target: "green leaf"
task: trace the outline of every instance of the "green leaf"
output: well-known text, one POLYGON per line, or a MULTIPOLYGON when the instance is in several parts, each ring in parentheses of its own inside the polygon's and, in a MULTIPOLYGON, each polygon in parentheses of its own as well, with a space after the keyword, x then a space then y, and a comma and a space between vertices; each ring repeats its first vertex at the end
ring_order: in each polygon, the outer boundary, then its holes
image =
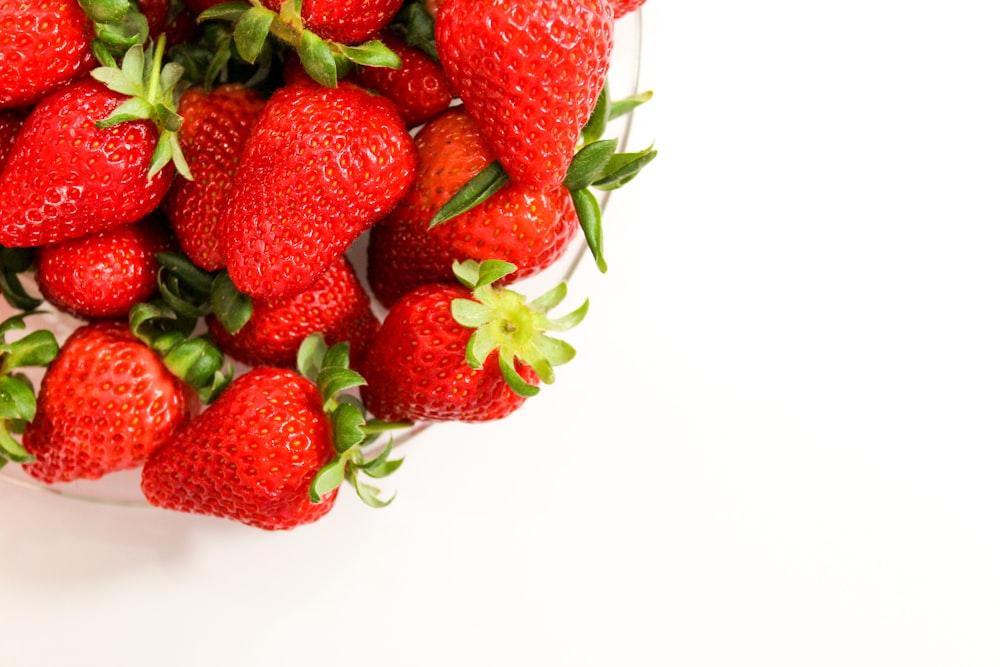
POLYGON ((522 397, 530 397, 539 394, 539 388, 525 381, 516 370, 511 360, 507 358, 507 355, 501 354, 499 357, 499 364, 501 373, 508 385, 515 394, 522 397))
POLYGON ((327 349, 323 358, 323 365, 329 367, 334 367, 348 369, 350 362, 350 346, 348 342, 338 342, 327 349))
POLYGON ((335 87, 340 77, 340 67, 330 45, 313 32, 306 30, 302 32, 300 45, 297 50, 302 66, 312 79, 326 87, 335 87))
POLYGON ((22 445, 15 440, 8 429, 6 424, 0 424, 0 462, 5 462, 5 459, 18 463, 29 463, 34 461, 34 457, 24 449, 22 445))
POLYGON ((216 4, 200 13, 197 17, 197 22, 203 22, 213 20, 237 21, 244 14, 253 7, 249 2, 233 1, 216 4))
POLYGON ((603 252, 603 235, 600 206, 595 197, 587 188, 581 190, 571 191, 571 196, 578 218, 589 248, 599 270, 603 273, 607 271, 607 265, 603 252))
POLYGON ((147 101, 139 97, 131 97, 123 102, 105 118, 100 120, 96 121, 95 125, 101 129, 108 128, 121 123, 131 121, 152 119, 154 112, 154 107, 147 101))
POLYGON ((325 403, 334 399, 339 392, 365 384, 364 378, 356 372, 348 368, 324 366, 317 375, 316 382, 325 403))
POLYGON ((57 355, 59 348, 58 342, 52 332, 41 329, 30 332, 22 338, 7 345, 8 350, 4 360, 4 368, 8 370, 12 368, 31 366, 43 367, 48 365, 57 355))
POLYGON ((532 300, 529 304, 530 307, 541 312, 547 312, 560 304, 565 298, 568 292, 568 288, 566 282, 561 282, 540 296, 532 300))
POLYGON ((216 275, 212 284, 210 301, 212 311, 229 334, 237 333, 249 320, 253 312, 253 306, 251 298, 238 290, 226 270, 222 270, 216 275))
POLYGON ((466 182, 435 214, 429 223, 428 228, 432 228, 437 225, 452 219, 470 210, 488 199, 509 181, 509 177, 499 162, 495 160, 466 182))
POLYGON ((271 25, 277 15, 272 11, 263 7, 253 6, 244 13, 237 21, 234 28, 234 39, 237 51, 241 57, 249 63, 254 63, 260 54, 268 37, 271 25))
POLYGON ((585 317, 589 308, 589 300, 585 300, 583 304, 569 314, 554 320, 548 320, 548 326, 549 330, 558 331, 566 331, 578 325, 585 317))
POLYGON ((473 328, 477 328, 489 322, 492 314, 491 309, 480 302, 469 299, 454 299, 451 304, 451 313, 456 322, 466 327, 473 328))
POLYGON ((313 333, 306 337, 300 344, 297 354, 297 361, 296 366, 300 374, 316 383, 319 372, 323 367, 323 360, 328 347, 321 333, 313 333))
POLYGON ((159 252, 154 256, 165 271, 180 278, 184 285, 188 287, 196 294, 206 296, 211 293, 215 277, 212 273, 195 265, 185 254, 174 252, 159 252))
POLYGON ((342 484, 345 478, 345 469, 348 459, 338 455, 329 463, 318 471, 311 483, 309 489, 310 502, 317 503, 321 502, 323 498, 336 489, 342 484))
POLYGON ((382 500, 379 498, 380 490, 375 487, 359 482, 353 470, 349 468, 348 473, 348 478, 358 495, 365 504, 374 508, 381 508, 390 504, 395 498, 395 494, 387 500, 382 500))
POLYGON ((144 44, 149 38, 149 30, 147 18, 139 11, 129 11, 122 20, 111 23, 93 23, 96 40, 111 57, 124 54, 131 47, 144 44))
POLYGON ((606 165, 601 175, 593 182, 593 186, 602 190, 613 190, 621 187, 630 181, 648 164, 656 157, 657 152, 650 147, 640 152, 615 154, 606 165))
POLYGON ((570 165, 563 183, 566 188, 571 191, 583 189, 587 187, 603 174, 604 169, 615 153, 618 140, 610 139, 593 142, 580 149, 575 155, 570 165))
POLYGON ((632 112, 637 107, 649 101, 653 95, 653 91, 645 91, 645 92, 617 100, 611 103, 609 114, 609 120, 613 120, 632 112))
POLYGON ((123 19, 130 9, 130 3, 126 0, 79 0, 80 6, 91 20, 100 23, 113 23, 123 19))
POLYGON ((14 419, 28 421, 34 420, 36 408, 36 401, 33 389, 29 383, 22 379, 11 375, 2 375, 0 379, 0 419, 14 419))
POLYGON ((589 144, 598 140, 604 135, 610 117, 611 105, 606 85, 602 89, 598 97, 595 107, 581 133, 584 144, 589 144))
POLYGON ((350 61, 360 65, 372 67, 382 67, 394 69, 400 69, 402 62, 398 55, 390 49, 382 42, 378 40, 371 40, 360 45, 352 46, 340 45, 340 52, 350 61))
POLYGON ((536 337, 534 340, 544 358, 553 366, 562 365, 569 362, 575 357, 576 353, 575 349, 567 342, 547 336, 542 335, 536 337))
POLYGON ((354 405, 342 404, 337 407, 332 416, 332 422, 334 430, 334 442, 336 450, 342 454, 364 441, 366 436, 362 429, 365 420, 363 414, 354 405))

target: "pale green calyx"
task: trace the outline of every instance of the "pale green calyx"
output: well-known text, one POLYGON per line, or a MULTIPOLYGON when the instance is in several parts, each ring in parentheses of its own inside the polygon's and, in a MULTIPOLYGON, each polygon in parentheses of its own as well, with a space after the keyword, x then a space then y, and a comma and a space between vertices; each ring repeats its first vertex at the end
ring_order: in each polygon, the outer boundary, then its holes
POLYGON ((452 317, 461 325, 475 329, 467 345, 466 360, 471 369, 481 369, 490 355, 496 350, 501 373, 513 391, 522 397, 538 394, 538 388, 525 381, 517 371, 518 362, 531 367, 544 384, 554 383, 554 367, 569 362, 575 355, 575 349, 566 342, 547 335, 547 331, 566 331, 577 325, 586 316, 588 301, 567 315, 552 320, 548 313, 563 301, 567 293, 567 285, 562 283, 532 301, 528 301, 521 293, 492 284, 497 280, 513 272, 517 268, 512 264, 491 259, 481 264, 469 260, 454 264, 453 269, 460 282, 471 290, 473 299, 455 299, 451 306, 452 317))

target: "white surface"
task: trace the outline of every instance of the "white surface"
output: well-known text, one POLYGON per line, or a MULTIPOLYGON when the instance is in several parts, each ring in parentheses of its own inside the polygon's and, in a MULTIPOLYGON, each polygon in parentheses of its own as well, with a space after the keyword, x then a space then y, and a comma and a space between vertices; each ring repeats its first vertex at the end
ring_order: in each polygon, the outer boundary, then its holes
POLYGON ((5 628, 0 660, 5 665, 282 665, 306 658, 341 665, 562 665, 975 666, 1000 664, 1000 497, 997 413, 1000 396, 997 235, 1000 171, 998 6, 992 2, 694 2, 649 0, 643 82, 657 97, 637 115, 637 145, 655 140, 661 157, 611 203, 607 216, 608 275, 585 270, 570 294, 592 300, 591 317, 570 336, 580 357, 558 371, 558 381, 507 421, 483 427, 447 426, 412 448, 394 481, 400 495, 389 509, 374 512, 347 495, 321 523, 280 535, 183 515, 87 505, 0 485, 0 622, 5 628))

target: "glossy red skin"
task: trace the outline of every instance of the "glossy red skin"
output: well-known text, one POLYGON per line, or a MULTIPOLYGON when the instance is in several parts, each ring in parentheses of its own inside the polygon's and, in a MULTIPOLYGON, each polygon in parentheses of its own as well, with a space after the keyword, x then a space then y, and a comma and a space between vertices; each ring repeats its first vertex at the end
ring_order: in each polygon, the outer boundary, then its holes
POLYGON ((126 98, 87 78, 73 83, 49 95, 36 105, 26 119, 0 179, 0 208, 4 213, 0 226, 0 245, 11 247, 31 247, 80 237, 144 218, 154 210, 166 194, 174 173, 172 165, 168 165, 150 179, 146 176, 158 135, 155 125, 148 121, 131 121, 103 129, 95 128, 95 121, 105 118, 126 98))
POLYGON ((612 7, 614 19, 618 19, 632 12, 637 10, 644 4, 646 0, 607 0, 612 7))
MULTIPOLYGON (((450 313, 451 302, 456 298, 470 298, 470 291, 461 286, 444 284, 418 286, 390 309, 360 366, 360 371, 368 383, 361 387, 361 396, 367 409, 379 419, 390 420, 484 422, 506 417, 522 405, 525 399, 512 392, 500 373, 496 353, 492 353, 481 370, 471 370, 465 359, 465 352, 472 330, 456 323, 450 313)), ((537 374, 524 366, 520 371, 524 378, 535 385, 538 381, 537 374)))
MULTIPOLYGON (((317 34, 325 40, 345 44, 356 44, 373 38, 377 32, 390 22, 402 5, 403 0, 302 0, 302 19, 306 27, 317 34)), ((281 9, 282 0, 263 0, 263 5, 277 12, 281 9)))
POLYGON ((436 282, 454 282, 453 261, 498 259, 514 263, 518 268, 510 280, 528 277, 549 266, 564 254, 580 227, 569 192, 562 186, 546 190, 510 182, 485 202, 456 218, 428 229, 431 218, 465 182, 494 160, 475 124, 462 107, 453 107, 422 127, 415 137, 419 159, 415 183, 399 205, 372 228, 368 248, 368 280, 377 299, 387 308, 418 285, 436 282))
POLYGON ((194 419, 169 443, 157 451, 143 467, 141 488, 148 501, 155 506, 178 511, 222 517, 267 530, 287 529, 315 521, 330 511, 336 499, 336 490, 314 505, 309 501, 308 488, 317 471, 333 457, 331 426, 322 409, 320 394, 313 384, 293 371, 262 367, 237 377, 203 413, 194 419))
POLYGON ((304 85, 287 86, 276 91, 269 99, 243 149, 230 200, 218 224, 228 273, 239 290, 253 297, 274 300, 292 295, 307 289, 347 247, 398 203, 414 179, 417 149, 395 107, 385 98, 343 81, 335 88, 304 85))
POLYGON ((158 293, 157 274, 159 267, 155 254, 171 248, 171 238, 159 221, 149 218, 142 221, 118 226, 106 231, 54 244, 39 247, 36 252, 36 279, 40 292, 52 305, 81 319, 125 319, 133 305, 149 300, 158 293))
POLYGON ((36 418, 27 425, 23 435, 23 445, 37 460, 24 466, 24 471, 46 483, 99 478, 108 473, 138 467, 158 448, 165 444, 189 418, 198 405, 197 398, 190 389, 167 370, 154 352, 130 333, 127 324, 120 322, 103 322, 84 325, 71 334, 46 372, 40 386, 36 418))
POLYGON ((398 69, 383 67, 360 67, 357 74, 359 83, 384 95, 394 102, 409 129, 425 123, 448 108, 454 98, 441 66, 421 49, 408 45, 405 40, 384 31, 377 38, 400 57, 401 65, 398 69))
POLYGON ((13 148, 17 135, 21 128, 29 110, 21 108, 0 109, 0 173, 2 173, 5 164, 9 155, 13 148))
POLYGON ((479 126, 487 143, 513 180, 539 187, 552 187, 562 182, 573 157, 580 132, 592 113, 609 68, 614 26, 611 7, 603 0, 449 0, 441 5, 435 25, 436 44, 441 63, 455 93, 460 97, 479 126))
POLYGON ((313 333, 320 332, 329 345, 345 341, 350 343, 351 358, 355 359, 361 356, 379 327, 379 321, 372 310, 370 298, 345 257, 337 257, 325 273, 311 286, 299 294, 272 302, 254 300, 252 318, 235 334, 229 334, 214 315, 207 318, 208 329, 213 339, 227 355, 250 366, 274 366, 290 368, 295 366, 299 346, 304 339, 313 333))
POLYGON ((178 134, 183 153, 190 167, 193 180, 176 178, 164 202, 164 210, 183 250, 194 264, 209 271, 220 269, 225 263, 216 227, 233 185, 240 153, 250 133, 252 126, 264 104, 264 99, 255 91, 240 84, 224 84, 209 91, 199 88, 189 88, 181 96, 177 111, 185 119, 178 134))
POLYGON ((32 105, 48 93, 85 73, 97 64, 89 47, 94 35, 91 22, 75 0, 0 0, 0 108, 32 105))

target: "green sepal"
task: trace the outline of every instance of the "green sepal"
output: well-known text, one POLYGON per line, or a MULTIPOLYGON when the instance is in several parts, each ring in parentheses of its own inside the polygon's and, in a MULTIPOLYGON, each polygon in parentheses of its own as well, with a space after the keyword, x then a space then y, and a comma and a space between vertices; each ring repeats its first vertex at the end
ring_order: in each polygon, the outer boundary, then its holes
POLYGON ((310 502, 319 503, 327 495, 339 487, 345 479, 345 469, 348 462, 348 457, 337 455, 332 461, 318 471, 311 483, 309 489, 310 502))
POLYGON ((613 190, 621 187, 632 180, 638 173, 656 157, 657 153, 651 146, 641 151, 628 153, 617 153, 613 155, 604 167, 601 174, 593 181, 592 186, 601 190, 613 190))
POLYGON ((324 400, 324 406, 336 406, 337 396, 340 392, 365 384, 364 378, 358 373, 348 368, 325 366, 318 373, 316 383, 324 400))
POLYGON ((236 1, 226 2, 214 5, 201 12, 195 19, 199 22, 214 20, 236 21, 253 7, 249 2, 236 1))
POLYGON ((9 429, 5 420, 0 420, 0 468, 9 461, 22 464, 33 462, 35 459, 21 444, 14 439, 9 429))
POLYGON ((402 465, 404 459, 390 459, 389 457, 392 451, 393 443, 391 438, 380 454, 375 458, 363 463, 357 465, 356 467, 364 471, 369 477, 376 478, 384 478, 391 474, 402 465))
POLYGON ((60 348, 52 332, 40 329, 33 331, 13 342, 6 342, 6 336, 9 332, 26 330, 25 318, 28 314, 21 313, 0 321, 0 468, 8 462, 27 463, 35 460, 12 435, 22 433, 25 423, 34 419, 37 405, 30 379, 25 374, 14 372, 18 368, 28 366, 47 366, 56 356, 60 348))
POLYGON ((614 155, 617 145, 617 139, 609 139, 596 141, 589 143, 577 151, 567 171, 562 185, 571 191, 583 189, 589 186, 603 174, 606 167, 614 155))
POLYGON ((586 189, 571 191, 571 196, 577 216, 585 237, 587 244, 600 272, 605 273, 608 269, 603 250, 603 234, 600 205, 593 193, 586 189))
POLYGON ((399 69, 402 64, 400 57, 379 40, 374 39, 358 45, 336 45, 337 50, 351 62, 368 67, 383 67, 393 69, 399 69))
POLYGON ((331 420, 336 434, 335 443, 336 450, 341 454, 360 444, 365 440, 366 436, 362 428, 365 422, 365 417, 356 406, 345 403, 336 406, 331 415, 331 420))
POLYGON ((21 377, 14 375, 2 375, 0 379, 0 419, 8 419, 30 421, 34 419, 36 408, 36 400, 32 386, 21 377))
POLYGON ((509 181, 509 176, 497 160, 488 165, 465 183, 435 214, 428 224, 428 229, 436 226, 468 211, 485 201, 509 181))
POLYGON ((233 375, 231 367, 224 371, 225 359, 221 351, 204 336, 185 338, 176 342, 162 355, 164 365, 176 376, 196 390, 203 403, 211 403, 231 380, 233 375))
POLYGON ((130 0, 78 0, 81 7, 90 19, 95 22, 106 23, 113 23, 119 21, 124 18, 131 8, 130 0))
POLYGON ((630 113, 639 106, 649 101, 654 94, 651 90, 640 93, 613 101, 610 105, 608 121, 614 120, 630 113))
POLYGON ((32 296, 28 293, 21 282, 19 275, 31 269, 34 258, 34 248, 8 248, 0 246, 0 293, 11 307, 23 311, 32 311, 42 304, 42 300, 32 296))
POLYGON ((300 374, 315 383, 319 373, 324 365, 323 361, 328 348, 321 333, 313 333, 305 338, 300 344, 297 353, 296 367, 300 374))
POLYGON ((254 63, 261 53, 267 40, 273 21, 278 15, 269 9, 259 6, 252 6, 243 13, 235 23, 233 35, 237 52, 245 60, 250 63, 254 63))
POLYGON ((249 320, 253 312, 253 304, 251 298, 238 290, 226 270, 219 270, 211 284, 210 297, 211 310, 229 334, 237 333, 249 320))
POLYGON ((326 87, 335 87, 341 76, 346 70, 346 63, 343 63, 343 58, 338 58, 332 49, 330 44, 311 31, 304 30, 297 50, 302 66, 312 79, 326 87))
MULTIPOLYGON (((524 380, 522 376, 518 373, 512 361, 507 355, 501 354, 499 357, 499 366, 504 379, 513 392, 517 395, 523 397, 531 397, 537 395, 540 390, 537 386, 534 386, 524 380)), ((551 374, 549 374, 550 382, 552 381, 551 374)))
POLYGON ((0 343, 0 353, 3 361, 0 370, 7 372, 14 368, 29 367, 29 366, 42 367, 46 366, 54 359, 58 352, 59 346, 54 335, 49 330, 34 330, 13 343, 0 343))
POLYGON ((607 85, 605 85, 600 92, 596 102, 595 107, 581 132, 582 141, 586 145, 598 140, 604 135, 610 118, 612 105, 610 101, 607 89, 607 85))
POLYGON ((113 57, 124 53, 131 47, 144 44, 149 38, 149 31, 148 22, 145 16, 136 10, 128 13, 121 20, 111 23, 100 23, 96 21, 93 25, 96 42, 102 45, 106 52, 113 57))
POLYGON ((393 23, 403 32, 406 43, 422 50, 435 60, 440 61, 436 45, 435 34, 435 20, 423 0, 406 0, 394 18, 393 23))
POLYGON ((459 282, 470 289, 474 289, 489 285, 516 271, 517 267, 512 263, 501 260, 486 260, 480 263, 473 260, 466 260, 462 262, 455 261, 452 266, 452 270, 459 282))

